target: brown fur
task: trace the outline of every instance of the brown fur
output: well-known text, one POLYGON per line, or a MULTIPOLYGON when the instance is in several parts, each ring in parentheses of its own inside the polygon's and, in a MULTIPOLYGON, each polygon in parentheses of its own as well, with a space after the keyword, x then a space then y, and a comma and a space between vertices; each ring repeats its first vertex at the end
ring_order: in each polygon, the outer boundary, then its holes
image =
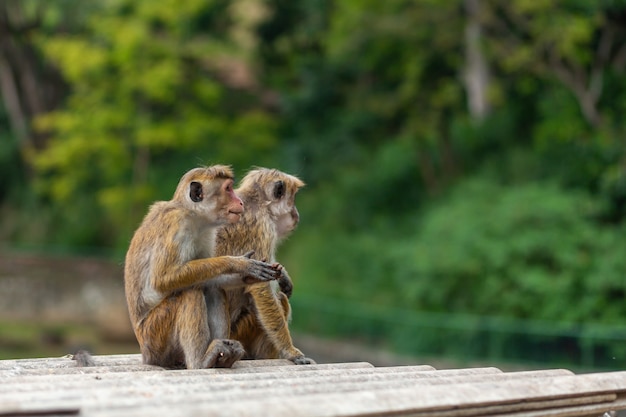
MULTIPOLYGON (((236 191, 248 208, 238 223, 225 226, 218 231, 216 242, 216 254, 221 255, 242 253, 253 250, 255 259, 275 262, 275 251, 278 245, 297 225, 299 217, 295 204, 295 194, 305 184, 296 177, 272 169, 260 168, 251 171, 244 178, 236 191), (282 180, 284 192, 282 197, 278 198, 274 195, 276 184, 282 180)), ((291 311, 287 295, 273 288, 271 283, 259 283, 246 288, 227 290, 226 295, 228 301, 231 324, 230 337, 242 343, 250 359, 282 358, 291 360, 299 364, 314 363, 293 345, 288 326, 291 311)), ((291 281, 284 268, 281 285, 286 285, 289 294, 291 290, 291 281)))
POLYGON ((185 366, 189 368, 228 367, 244 353, 241 343, 224 339, 228 336, 227 315, 224 291, 228 288, 238 288, 253 282, 265 282, 281 276, 280 265, 271 265, 241 256, 214 256, 215 231, 219 226, 238 221, 244 205, 232 189, 233 174, 228 166, 218 166, 192 169, 182 177, 171 201, 154 203, 132 238, 125 262, 125 288, 130 317, 145 363, 169 367, 185 366))

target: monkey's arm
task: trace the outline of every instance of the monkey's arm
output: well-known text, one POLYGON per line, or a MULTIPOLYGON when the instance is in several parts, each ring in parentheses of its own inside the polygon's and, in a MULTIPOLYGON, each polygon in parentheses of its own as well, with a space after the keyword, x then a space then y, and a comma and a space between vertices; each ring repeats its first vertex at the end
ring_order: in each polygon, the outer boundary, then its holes
POLYGON ((270 264, 252 259, 248 256, 224 256, 195 259, 199 253, 212 253, 211 245, 205 235, 210 235, 210 230, 205 229, 199 230, 195 219, 189 212, 176 206, 167 206, 160 211, 160 216, 150 220, 160 225, 161 234, 151 236, 153 240, 149 242, 153 249, 151 253, 152 262, 149 264, 150 286, 161 294, 165 294, 199 284, 209 282, 219 277, 219 282, 214 282, 221 286, 241 286, 252 283, 274 280, 280 277, 282 267, 278 264, 270 264))
POLYGON ((152 285, 154 289, 163 294, 179 290, 198 284, 210 282, 219 278, 219 287, 235 287, 253 283, 270 281, 280 278, 282 266, 278 264, 270 264, 241 256, 221 256, 209 258, 193 260, 180 265, 175 264, 164 268, 162 274, 154 274, 152 278, 152 285))
POLYGON ((291 297, 293 290, 293 283, 286 269, 283 267, 281 275, 279 279, 278 278, 278 283, 281 291, 289 298, 291 297))

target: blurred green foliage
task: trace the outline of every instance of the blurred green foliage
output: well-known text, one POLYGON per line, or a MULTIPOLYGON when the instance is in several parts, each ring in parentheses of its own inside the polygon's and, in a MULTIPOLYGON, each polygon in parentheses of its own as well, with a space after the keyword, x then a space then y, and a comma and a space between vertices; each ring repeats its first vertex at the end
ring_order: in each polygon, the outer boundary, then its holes
POLYGON ((312 231, 299 238, 309 244, 289 244, 290 251, 315 251, 310 256, 300 253, 293 255, 306 260, 297 268, 318 270, 315 281, 300 284, 311 291, 320 287, 327 295, 436 312, 456 312, 489 315, 507 314, 519 318, 574 322, 594 321, 598 323, 617 324, 622 323, 621 302, 626 296, 626 284, 623 273, 626 269, 624 226, 598 226, 594 217, 598 213, 597 203, 585 193, 564 191, 551 183, 532 183, 510 187, 482 177, 468 179, 454 189, 445 200, 425 212, 419 221, 403 221, 404 233, 387 232, 392 222, 371 225, 370 232, 336 233, 330 238, 312 231))
MULTIPOLYGON (((105 247, 122 255, 133 231, 152 200, 169 198, 182 172, 199 164, 230 163, 240 176, 252 165, 270 165, 302 177, 308 184, 299 197, 302 226, 282 248, 280 258, 296 281, 296 293, 409 311, 467 314, 555 322, 621 324, 626 316, 626 118, 626 1, 512 0, 385 1, 341 0, 202 0, 184 1, 115 0, 94 2, 80 8, 80 19, 66 17, 77 2, 24 3, 23 16, 39 16, 40 26, 14 39, 14 46, 36 50, 35 64, 56 67, 65 86, 62 99, 51 111, 33 112, 26 137, 0 123, 0 169, 6 181, 0 184, 3 217, 0 238, 8 243, 105 247)), ((351 318, 348 325, 400 340, 399 332, 383 332, 389 324, 351 318)), ((295 318, 294 326, 324 332, 333 327, 295 318)), ((13 127, 10 102, 5 100, 0 120, 13 127)), ((299 311, 296 301, 296 316, 316 315, 311 306, 299 311)))
MULTIPOLYGON (((72 89, 63 108, 36 118, 35 125, 40 131, 55 132, 47 147, 31 159, 39 174, 33 182, 40 194, 72 210, 67 217, 76 217, 86 210, 99 214, 110 235, 106 239, 116 244, 116 236, 127 237, 128 230, 137 220, 147 203, 158 197, 165 198, 187 166, 220 161, 244 165, 268 161, 261 156, 274 147, 276 140, 273 119, 255 104, 255 97, 220 83, 220 65, 228 65, 228 59, 247 59, 227 35, 233 24, 222 19, 229 2, 190 1, 177 6, 175 2, 119 1, 104 4, 100 10, 85 22, 84 33, 36 39, 46 56, 58 65, 72 89), (170 179, 159 185, 160 193, 150 186, 151 164, 174 168, 170 179)), ((98 239, 97 233, 86 238, 98 239)))

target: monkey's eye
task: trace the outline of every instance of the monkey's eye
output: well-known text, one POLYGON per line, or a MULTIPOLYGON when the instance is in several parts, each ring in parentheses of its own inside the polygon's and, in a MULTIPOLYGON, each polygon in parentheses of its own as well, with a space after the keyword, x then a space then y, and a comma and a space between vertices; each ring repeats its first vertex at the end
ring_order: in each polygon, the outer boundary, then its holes
POLYGON ((194 181, 190 183, 189 193, 190 199, 194 202, 198 202, 202 201, 203 197, 203 195, 202 184, 194 181))
POLYGON ((283 181, 278 181, 275 183, 274 192, 274 198, 279 199, 283 197, 285 193, 285 185, 283 181))

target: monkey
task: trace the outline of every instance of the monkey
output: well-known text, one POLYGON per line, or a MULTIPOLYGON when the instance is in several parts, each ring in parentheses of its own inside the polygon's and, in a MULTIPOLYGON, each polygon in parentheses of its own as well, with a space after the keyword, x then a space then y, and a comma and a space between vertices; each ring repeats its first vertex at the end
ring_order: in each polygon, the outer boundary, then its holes
MULTIPOLYGON (((274 169, 258 168, 250 171, 242 180, 236 192, 242 199, 247 208, 239 222, 223 226, 218 231, 216 241, 216 254, 221 256, 254 250, 255 258, 274 263, 277 245, 294 230, 299 222, 299 215, 295 202, 295 196, 298 190, 306 184, 298 178, 274 169)), ((288 327, 288 323, 291 317, 291 308, 288 300, 292 290, 292 282, 287 272, 283 267, 281 276, 278 282, 281 290, 267 282, 259 283, 243 288, 230 289, 226 292, 230 315, 230 337, 242 343, 249 359, 288 359, 297 364, 308 364, 315 363, 294 346, 288 327)))
POLYGON ((216 230, 222 225, 236 223, 244 212, 244 205, 233 189, 233 171, 226 164, 191 169, 182 176, 171 200, 154 203, 133 235, 126 255, 124 271, 125 291, 132 326, 139 344, 144 363, 170 368, 184 367, 191 369, 218 367, 230 367, 245 354, 240 342, 228 339, 229 333, 225 290, 279 279, 283 266, 252 259, 252 251, 244 255, 214 256, 216 230))

